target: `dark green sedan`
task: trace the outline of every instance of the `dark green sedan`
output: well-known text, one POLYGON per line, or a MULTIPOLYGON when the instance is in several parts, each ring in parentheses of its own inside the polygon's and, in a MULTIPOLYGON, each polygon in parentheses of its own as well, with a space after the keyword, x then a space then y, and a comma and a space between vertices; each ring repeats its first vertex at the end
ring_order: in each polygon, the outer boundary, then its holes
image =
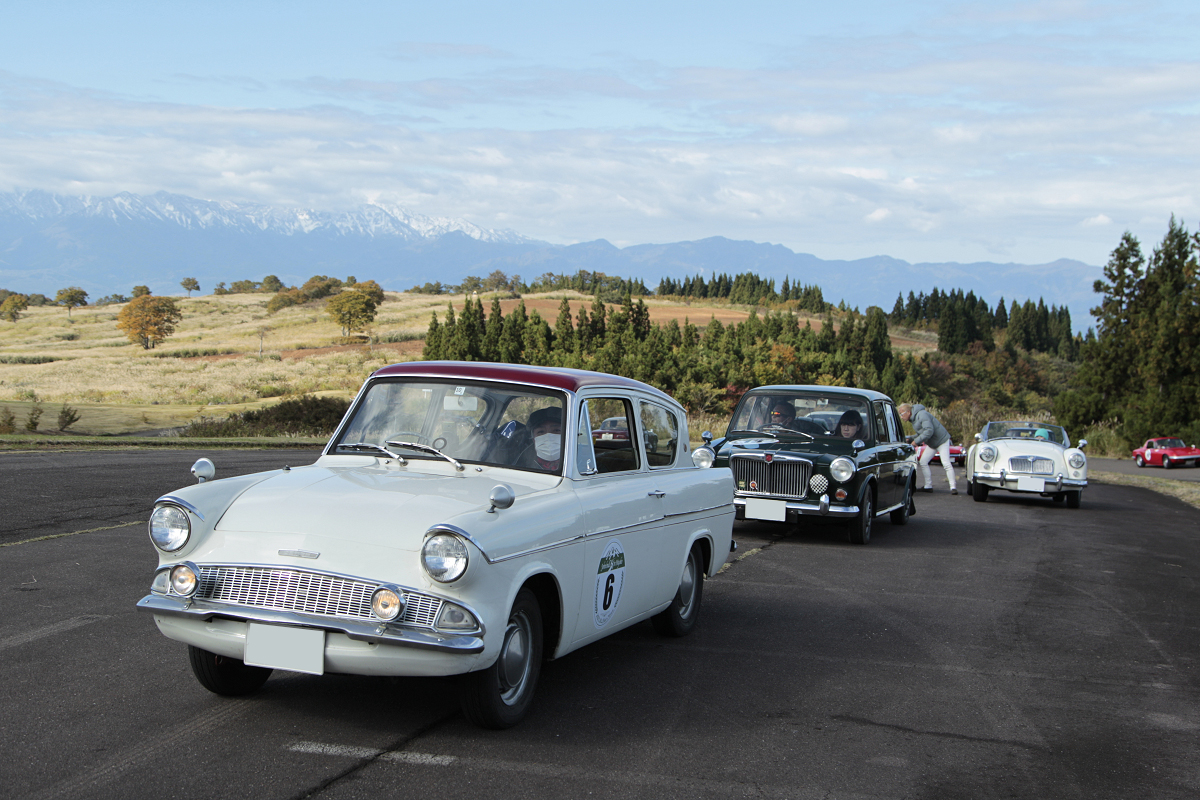
POLYGON ((846 520, 851 543, 867 544, 875 518, 888 513, 893 524, 906 525, 912 506, 916 465, 913 447, 906 442, 901 422, 892 400, 884 394, 868 390, 825 386, 780 385, 758 387, 745 394, 736 408, 725 437, 712 442, 716 467, 730 467, 734 478, 736 519, 753 519, 798 525, 806 515, 846 520))

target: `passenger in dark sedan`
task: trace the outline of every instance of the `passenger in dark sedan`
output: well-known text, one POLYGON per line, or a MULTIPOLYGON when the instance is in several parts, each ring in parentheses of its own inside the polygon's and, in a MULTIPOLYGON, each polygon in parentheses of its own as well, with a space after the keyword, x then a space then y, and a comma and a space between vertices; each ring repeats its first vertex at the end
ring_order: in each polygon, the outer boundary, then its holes
POLYGON ((850 439, 858 439, 863 437, 863 432, 864 426, 862 418, 859 412, 855 410, 847 410, 840 418, 838 423, 837 430, 840 437, 850 439))

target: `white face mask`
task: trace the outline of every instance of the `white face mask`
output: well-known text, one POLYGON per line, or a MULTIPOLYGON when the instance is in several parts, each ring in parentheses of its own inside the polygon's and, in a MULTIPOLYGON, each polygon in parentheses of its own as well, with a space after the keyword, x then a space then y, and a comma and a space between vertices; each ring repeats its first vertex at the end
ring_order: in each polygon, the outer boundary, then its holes
POLYGON ((561 434, 547 433, 536 437, 534 443, 537 456, 544 461, 555 461, 559 460, 561 452, 561 434))

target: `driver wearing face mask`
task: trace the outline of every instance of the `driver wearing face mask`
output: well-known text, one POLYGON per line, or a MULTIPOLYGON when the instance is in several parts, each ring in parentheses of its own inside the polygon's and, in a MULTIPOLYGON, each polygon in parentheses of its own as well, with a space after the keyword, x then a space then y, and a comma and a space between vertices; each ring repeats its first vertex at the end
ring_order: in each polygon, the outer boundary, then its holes
POLYGON ((538 468, 550 471, 559 471, 562 461, 562 409, 553 407, 536 410, 529 416, 528 425, 534 443, 534 457, 538 468))

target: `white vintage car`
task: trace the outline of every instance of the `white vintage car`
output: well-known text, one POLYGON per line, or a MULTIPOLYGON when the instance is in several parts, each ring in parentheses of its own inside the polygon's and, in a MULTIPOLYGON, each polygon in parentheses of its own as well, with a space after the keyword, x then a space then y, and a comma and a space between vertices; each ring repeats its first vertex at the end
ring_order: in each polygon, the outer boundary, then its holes
POLYGON ((1074 448, 1064 429, 1060 426, 1038 422, 994 421, 985 425, 968 452, 966 462, 968 490, 976 501, 985 503, 991 489, 1002 489, 1013 492, 1033 493, 1060 502, 1065 500, 1069 508, 1079 508, 1083 489, 1087 487, 1087 460, 1082 448, 1086 447, 1088 441, 1082 440, 1074 448))
POLYGON ((461 675, 461 703, 468 718, 484 727, 503 728, 519 722, 530 704, 543 659, 555 658, 648 618, 664 636, 687 635, 700 614, 704 576, 716 573, 732 549, 733 483, 729 470, 713 469, 704 447, 693 463, 684 409, 666 394, 638 381, 591 372, 500 364, 416 362, 385 367, 370 376, 319 459, 309 466, 214 480, 212 463, 204 458, 192 469, 201 482, 159 498, 149 521, 150 537, 160 556, 149 594, 139 602, 167 637, 188 644, 191 667, 204 688, 228 696, 257 690, 275 669, 312 673, 412 676, 461 675), (594 427, 615 416, 644 435, 608 439, 593 436, 594 427), (673 447, 647 451, 648 434, 673 447))

